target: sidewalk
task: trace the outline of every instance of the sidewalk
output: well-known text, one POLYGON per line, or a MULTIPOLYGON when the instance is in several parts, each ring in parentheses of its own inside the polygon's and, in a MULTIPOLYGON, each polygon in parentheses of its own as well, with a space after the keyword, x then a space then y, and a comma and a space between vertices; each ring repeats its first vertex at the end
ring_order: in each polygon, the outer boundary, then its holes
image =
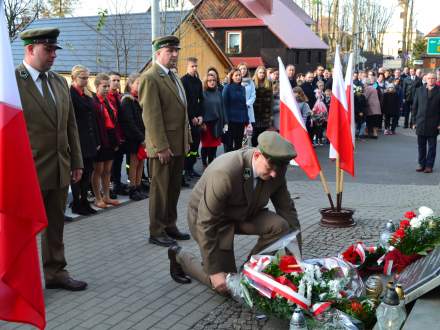
MULTIPOLYGON (((231 313, 223 313, 215 319, 218 328, 205 323, 223 306, 225 299, 215 294, 208 288, 195 282, 190 285, 179 285, 171 280, 168 271, 167 249, 147 244, 147 200, 128 204, 66 225, 65 230, 66 253, 70 271, 75 278, 86 280, 89 284, 88 291, 75 293, 58 290, 45 290, 47 311, 48 329, 216 329, 236 321, 235 329, 259 328, 253 314, 241 308, 227 308, 231 313)), ((415 205, 437 205, 438 186, 409 186, 375 185, 351 183, 346 185, 344 205, 355 208, 358 226, 348 229, 324 230, 318 225, 320 217, 317 210, 326 205, 319 182, 288 182, 291 193, 301 197, 295 201, 304 233, 304 253, 306 258, 322 255, 333 255, 354 240, 362 239, 374 241, 377 230, 389 219, 399 219, 401 212, 415 205), (407 196, 413 196, 409 204, 407 196)), ((235 246, 238 263, 242 261, 255 242, 255 237, 238 236, 235 246)), ((190 190, 183 190, 179 203, 179 226, 186 230, 185 214, 190 190)), ((194 240, 181 244, 198 255, 198 250, 194 240)), ((2 329, 27 329, 31 327, 0 323, 2 329)))

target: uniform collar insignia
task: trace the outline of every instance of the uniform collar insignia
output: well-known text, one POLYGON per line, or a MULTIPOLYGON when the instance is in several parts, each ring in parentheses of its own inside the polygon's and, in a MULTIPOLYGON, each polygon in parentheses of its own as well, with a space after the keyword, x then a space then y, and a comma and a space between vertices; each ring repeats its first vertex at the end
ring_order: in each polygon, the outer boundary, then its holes
POLYGON ((29 76, 29 72, 28 74, 27 70, 23 69, 22 68, 19 72, 20 77, 23 79, 27 79, 29 76))
POLYGON ((250 168, 246 168, 245 167, 243 176, 245 180, 248 180, 252 175, 252 169, 250 168))

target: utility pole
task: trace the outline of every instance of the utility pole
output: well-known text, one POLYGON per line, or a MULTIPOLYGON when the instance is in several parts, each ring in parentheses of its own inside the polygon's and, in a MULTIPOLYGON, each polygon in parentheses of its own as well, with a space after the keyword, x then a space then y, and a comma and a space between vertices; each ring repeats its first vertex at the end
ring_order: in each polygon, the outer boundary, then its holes
POLYGON ((358 0, 354 0, 353 3, 353 12, 354 12, 352 25, 353 31, 352 50, 354 54, 353 53, 354 61, 354 67, 357 68, 359 47, 359 41, 358 43, 359 34, 358 13, 358 0))
MULTIPOLYGON (((160 16, 159 9, 160 3, 159 5, 160 0, 151 0, 151 17, 152 31, 151 40, 153 40, 159 36, 160 26, 160 16)), ((156 62, 155 61, 155 53, 153 47, 152 48, 152 63, 156 62)))
POLYGON ((400 0, 400 3, 403 7, 403 13, 402 11, 401 16, 403 18, 403 22, 402 43, 402 60, 401 65, 403 68, 406 64, 407 48, 407 35, 408 15, 408 4, 409 0, 400 0))

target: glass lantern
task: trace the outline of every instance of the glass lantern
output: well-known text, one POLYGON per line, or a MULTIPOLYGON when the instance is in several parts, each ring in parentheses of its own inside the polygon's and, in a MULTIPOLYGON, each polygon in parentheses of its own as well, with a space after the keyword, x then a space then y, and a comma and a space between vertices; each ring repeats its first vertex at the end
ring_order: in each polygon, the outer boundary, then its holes
POLYGON ((383 300, 376 310, 377 324, 379 330, 400 330, 406 318, 406 311, 399 304, 399 298, 394 288, 388 286, 385 296, 383 300))
POLYGON ((380 234, 380 238, 379 245, 380 245, 386 249, 390 248, 389 247, 389 241, 392 235, 395 231, 396 229, 394 223, 390 220, 389 220, 386 225, 384 229, 380 234))

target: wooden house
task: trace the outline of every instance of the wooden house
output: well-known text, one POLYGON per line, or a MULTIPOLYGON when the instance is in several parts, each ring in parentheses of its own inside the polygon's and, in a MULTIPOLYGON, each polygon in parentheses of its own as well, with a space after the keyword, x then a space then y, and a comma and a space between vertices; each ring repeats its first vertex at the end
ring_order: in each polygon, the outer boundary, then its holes
POLYGON ((264 65, 268 67, 278 67, 277 59, 279 55, 285 64, 294 64, 297 68, 297 73, 315 69, 317 65, 325 65, 328 46, 310 29, 310 19, 306 21, 307 16, 293 1, 285 0, 204 0, 195 2, 194 15, 199 19, 221 49, 229 58, 232 63, 236 65, 241 62, 246 62, 250 68, 255 68, 259 65, 264 65))

